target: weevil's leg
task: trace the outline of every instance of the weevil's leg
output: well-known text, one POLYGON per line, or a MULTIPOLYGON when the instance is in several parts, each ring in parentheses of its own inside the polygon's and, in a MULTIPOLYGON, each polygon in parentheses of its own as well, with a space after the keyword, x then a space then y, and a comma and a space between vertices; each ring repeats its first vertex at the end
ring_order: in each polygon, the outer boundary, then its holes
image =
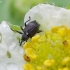
POLYGON ((28 19, 25 23, 25 27, 27 24, 26 23, 31 20, 31 17, 29 15, 29 21, 28 19))
POLYGON ((26 27, 26 23, 25 21, 25 25, 26 27))
POLYGON ((43 30, 38 30, 38 32, 37 33, 43 32, 41 31, 43 30))
POLYGON ((19 33, 19 34, 23 34, 23 33, 19 31, 15 31, 19 33))
POLYGON ((20 34, 24 34, 22 32, 11 29, 12 31, 17 32, 20 34))
POLYGON ((20 27, 23 32, 24 30, 22 26, 21 25, 20 27))
POLYGON ((24 40, 21 40, 20 45, 21 46, 23 41, 24 40))

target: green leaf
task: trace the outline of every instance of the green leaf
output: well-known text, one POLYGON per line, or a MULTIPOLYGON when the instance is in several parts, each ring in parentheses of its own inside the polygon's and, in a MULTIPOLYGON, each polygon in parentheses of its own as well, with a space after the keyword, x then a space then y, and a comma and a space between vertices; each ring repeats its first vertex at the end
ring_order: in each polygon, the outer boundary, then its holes
POLYGON ((66 8, 66 9, 70 9, 70 2, 67 7, 66 8))
MULTIPOLYGON (((8 23, 10 27, 11 30, 15 32, 19 31, 22 32, 20 26, 16 25, 15 25, 8 23)), ((17 40, 20 40, 20 37, 17 37, 17 40)))
POLYGON ((16 31, 21 31, 21 30, 20 26, 11 24, 9 24, 11 30, 16 31))

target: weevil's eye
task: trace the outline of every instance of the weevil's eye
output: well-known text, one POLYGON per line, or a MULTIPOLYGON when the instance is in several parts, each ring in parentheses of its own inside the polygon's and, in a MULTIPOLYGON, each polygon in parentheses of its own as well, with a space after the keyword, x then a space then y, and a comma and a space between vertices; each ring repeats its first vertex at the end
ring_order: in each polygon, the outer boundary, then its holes
POLYGON ((28 39, 27 35, 25 34, 22 35, 22 40, 24 40, 24 41, 28 39))

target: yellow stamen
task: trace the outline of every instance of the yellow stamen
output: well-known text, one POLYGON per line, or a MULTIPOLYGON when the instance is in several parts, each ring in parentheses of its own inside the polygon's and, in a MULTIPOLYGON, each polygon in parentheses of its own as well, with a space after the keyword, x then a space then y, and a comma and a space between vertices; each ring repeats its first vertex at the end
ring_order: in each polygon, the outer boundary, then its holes
POLYGON ((30 42, 26 42, 23 46, 24 49, 32 47, 32 44, 30 42))
POLYGON ((61 68, 57 69, 60 70, 64 70, 61 68))
POLYGON ((60 36, 62 36, 66 35, 67 31, 67 27, 66 26, 63 26, 59 27, 59 28, 57 32, 60 36))
POLYGON ((47 38, 51 38, 51 32, 47 31, 46 30, 45 34, 47 38))
POLYGON ((67 32, 67 38, 69 38, 70 40, 70 29, 68 29, 67 32))
POLYGON ((67 57, 62 60, 62 65, 64 65, 70 61, 70 57, 67 57))
POLYGON ((36 58, 36 54, 35 56, 34 52, 32 48, 27 48, 25 51, 27 56, 32 59, 35 59, 36 58))
POLYGON ((66 67, 64 68, 62 69, 64 70, 68 70, 70 69, 66 67))
POLYGON ((53 59, 51 60, 47 59, 49 60, 44 61, 44 65, 49 67, 54 65, 55 61, 53 59))
POLYGON ((34 70, 33 66, 32 65, 28 63, 29 64, 26 64, 22 66, 24 70, 34 70))
POLYGON ((30 62, 30 59, 25 53, 24 56, 23 56, 25 61, 30 62))
POLYGON ((42 70, 44 69, 40 66, 37 66, 37 70, 42 70))
POLYGON ((39 40, 40 36, 41 35, 36 35, 32 37, 32 42, 37 42, 39 40))
POLYGON ((63 42, 64 46, 67 46, 65 47, 70 48, 70 39, 66 38, 63 42))
POLYGON ((51 31, 54 33, 56 33, 58 29, 58 28, 59 27, 56 26, 52 27, 51 31))

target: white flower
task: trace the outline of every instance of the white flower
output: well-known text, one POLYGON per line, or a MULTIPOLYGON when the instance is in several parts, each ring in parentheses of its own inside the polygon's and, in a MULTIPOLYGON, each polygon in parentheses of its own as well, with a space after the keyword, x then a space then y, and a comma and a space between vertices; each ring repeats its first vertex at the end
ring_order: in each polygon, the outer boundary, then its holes
POLYGON ((23 55, 23 51, 22 47, 19 46, 19 41, 17 40, 17 36, 19 36, 18 33, 14 33, 10 28, 6 21, 2 21, 2 23, 0 25, 0 42, 1 40, 0 45, 0 70, 24 70, 22 69, 22 65, 24 62, 23 55), (11 58, 8 58, 7 51, 9 51, 11 55, 11 58))
POLYGON ((58 7, 53 5, 45 4, 40 4, 36 6, 35 6, 29 10, 26 14, 24 19, 24 23, 29 19, 29 15, 31 17, 31 21, 35 20, 41 25, 41 29, 43 30, 50 29, 52 26, 59 25, 57 26, 62 25, 68 25, 66 26, 70 27, 70 10, 68 10, 64 8, 58 7))

